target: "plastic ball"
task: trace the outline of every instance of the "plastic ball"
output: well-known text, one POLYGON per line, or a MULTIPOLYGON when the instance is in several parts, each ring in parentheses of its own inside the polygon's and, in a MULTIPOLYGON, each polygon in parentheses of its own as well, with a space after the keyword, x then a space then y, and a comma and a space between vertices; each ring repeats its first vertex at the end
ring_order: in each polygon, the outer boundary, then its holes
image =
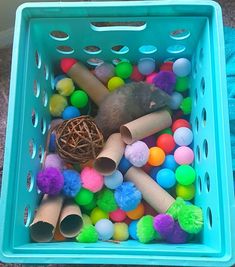
POLYGON ((180 106, 182 102, 183 98, 183 97, 180 93, 176 92, 173 92, 170 98, 170 101, 168 103, 168 107, 173 110, 177 110, 180 106))
POLYGON ((107 188, 105 188, 97 194, 97 206, 101 209, 107 212, 110 212, 116 210, 118 208, 115 200, 113 191, 107 188))
POLYGON ((77 107, 71 106, 69 106, 65 108, 62 114, 62 118, 65 120, 71 119, 77 117, 79 117, 81 114, 79 110, 80 109, 75 108, 77 107))
POLYGON ((131 76, 133 69, 133 68, 132 64, 128 62, 123 62, 125 61, 118 63, 116 67, 115 68, 115 72, 116 76, 121 77, 119 78, 125 79, 129 78, 131 76))
POLYGON ((85 167, 81 172, 81 179, 83 187, 89 190, 94 193, 95 193, 101 190, 103 186, 104 182, 104 177, 98 172, 93 168, 89 167, 85 167))
POLYGON ((109 214, 106 212, 102 210, 98 207, 97 207, 93 209, 90 215, 90 216, 92 223, 93 224, 95 225, 99 220, 103 219, 107 219, 109 218, 109 214))
POLYGON ((40 171, 37 176, 37 185, 40 191, 45 194, 52 195, 52 196, 55 195, 59 194, 63 187, 64 182, 64 178, 60 170, 56 168, 50 167, 49 167, 40 171))
POLYGON ((152 177, 155 181, 156 179, 157 174, 161 169, 161 167, 155 167, 151 168, 151 169, 149 174, 151 178, 152 177))
POLYGON ((178 166, 177 162, 175 160, 174 155, 166 155, 165 160, 161 167, 163 168, 172 169, 170 170, 175 171, 178 166))
POLYGON ((178 119, 174 121, 172 125, 172 131, 175 132, 176 130, 177 129, 181 127, 186 127, 190 129, 191 129, 191 125, 190 124, 187 120, 183 119, 178 119))
POLYGON ((190 74, 191 70, 191 63, 188 59, 184 58, 180 58, 176 60, 173 64, 173 71, 176 75, 180 77, 184 77, 190 74))
POLYGON ((126 216, 126 215, 125 211, 124 211, 119 208, 118 209, 109 213, 109 216, 112 221, 117 222, 121 222, 125 220, 126 216))
POLYGON ((52 116, 57 117, 61 116, 62 113, 67 106, 68 105, 67 100, 64 96, 57 94, 53 94, 50 99, 49 103, 49 107, 50 113, 52 116))
POLYGON ((106 219, 100 219, 95 225, 96 230, 98 234, 99 240, 106 241, 112 238, 112 237, 114 233, 114 226, 112 222, 110 220, 106 219))
POLYGON ((158 73, 156 72, 154 72, 150 74, 146 77, 145 82, 149 84, 154 84, 154 80, 158 73))
POLYGON ((114 194, 116 202, 121 209, 125 211, 129 211, 134 209, 137 207, 141 200, 142 196, 141 192, 138 190, 132 182, 123 182, 122 185, 121 185, 116 189, 114 194))
POLYGON ((142 141, 150 148, 155 146, 156 144, 156 137, 154 135, 150 135, 152 136, 149 136, 141 140, 142 141))
POLYGON ((167 61, 165 62, 160 66, 160 70, 163 71, 172 71, 173 66, 173 62, 171 61, 167 61))
POLYGON ((173 93, 173 90, 175 86, 176 80, 175 74, 173 72, 169 71, 160 71, 156 76, 153 81, 155 86, 159 88, 165 92, 170 95, 173 93))
POLYGON ((143 81, 144 79, 144 75, 142 75, 139 71, 137 66, 135 65, 133 68, 133 70, 131 76, 130 75, 131 80, 136 82, 143 81))
POLYGON ((182 92, 186 91, 189 87, 189 78, 187 77, 177 77, 176 82, 175 90, 178 92, 182 92))
POLYGON ((173 136, 169 134, 163 134, 159 136, 156 143, 156 146, 159 147, 167 154, 171 153, 174 150, 175 146, 175 142, 173 136))
POLYGON ((122 184, 123 180, 123 176, 121 172, 119 170, 115 170, 111 175, 105 176, 104 177, 104 183, 107 188, 111 189, 115 189, 122 184))
POLYGON ((68 77, 61 79, 56 83, 56 89, 60 95, 65 96, 69 96, 73 93, 74 89, 75 89, 74 84, 71 78, 66 78, 68 77))
POLYGON ((195 194, 195 188, 194 184, 193 184, 186 186, 179 184, 177 184, 176 187, 176 193, 177 197, 180 197, 184 199, 185 200, 192 200, 194 198, 195 194))
POLYGON ((44 164, 44 168, 52 167, 62 170, 63 168, 64 163, 62 159, 60 158, 58 154, 48 154, 45 159, 44 164))
POLYGON ((137 231, 137 226, 138 220, 135 220, 131 222, 128 227, 130 237, 135 240, 138 240, 137 231))
POLYGON ((124 175, 125 175, 125 174, 132 165, 129 161, 130 160, 128 160, 123 156, 120 161, 119 165, 118 166, 119 171, 124 175))
POLYGON ((194 153, 192 149, 188 147, 184 146, 180 146, 182 147, 179 147, 175 150, 174 155, 175 161, 180 165, 187 164, 191 164, 193 162, 194 158, 194 153))
POLYGON ((86 214, 82 214, 83 225, 91 225, 92 223, 91 218, 86 214))
POLYGON ((171 129, 172 128, 166 128, 164 129, 159 132, 158 132, 157 136, 159 136, 163 134, 169 134, 173 135, 173 133, 171 129))
POLYGON ((130 163, 137 167, 141 167, 145 165, 147 163, 149 156, 149 149, 147 145, 142 141, 137 141, 129 145, 126 146, 124 154, 126 158, 130 161, 130 163))
POLYGON ((196 172, 195 172, 194 168, 188 165, 182 165, 178 167, 177 168, 175 172, 176 179, 179 184, 187 186, 188 185, 192 184, 195 180, 196 176, 196 172))
POLYGON ((180 146, 187 146, 191 144, 193 140, 193 134, 192 130, 186 127, 181 127, 175 130, 174 135, 173 135, 175 143, 180 146))
POLYGON ((111 79, 114 75, 114 66, 112 64, 108 63, 105 63, 105 62, 97 66, 96 67, 94 71, 94 75, 102 82, 105 84, 107 83, 109 79, 111 79))
POLYGON ((115 76, 111 78, 108 82, 107 86, 110 92, 111 92, 124 85, 125 83, 123 79, 119 77, 115 76))
POLYGON ((157 174, 156 181, 161 187, 165 189, 169 189, 171 188, 175 185, 176 181, 175 174, 172 170, 165 168, 163 169, 161 169, 157 174))
POLYGON ((70 197, 75 197, 78 192, 80 191, 81 187, 81 181, 80 176, 78 172, 74 170, 69 169, 67 170, 63 170, 62 174, 63 174, 64 179, 64 183, 62 192, 65 196, 70 197))
POLYGON ((124 241, 128 239, 129 237, 128 225, 127 224, 122 222, 123 223, 114 223, 114 230, 113 239, 119 241, 124 241))
POLYGON ((165 157, 165 153, 161 148, 157 147, 153 147, 149 149, 149 153, 148 164, 152 166, 159 166, 164 163, 165 157))
POLYGON ((136 220, 140 218, 144 215, 145 212, 143 203, 139 203, 139 205, 134 210, 128 211, 126 213, 129 218, 133 220, 136 220))
POLYGON ((71 104, 76 107, 79 108, 84 108, 88 103, 88 97, 87 93, 82 90, 76 90, 70 97, 71 104))
POLYGON ((143 75, 148 75, 152 73, 153 71, 154 73, 155 67, 155 60, 151 58, 143 58, 139 60, 138 64, 138 68, 139 72, 143 75))
POLYGON ((181 109, 184 115, 189 115, 191 113, 192 107, 192 99, 191 97, 187 97, 183 99, 180 105, 180 109, 181 109))
POLYGON ((93 200, 94 194, 90 191, 84 188, 80 188, 82 189, 77 193, 75 197, 75 201, 77 204, 83 206, 81 205, 86 205, 90 203, 93 200))

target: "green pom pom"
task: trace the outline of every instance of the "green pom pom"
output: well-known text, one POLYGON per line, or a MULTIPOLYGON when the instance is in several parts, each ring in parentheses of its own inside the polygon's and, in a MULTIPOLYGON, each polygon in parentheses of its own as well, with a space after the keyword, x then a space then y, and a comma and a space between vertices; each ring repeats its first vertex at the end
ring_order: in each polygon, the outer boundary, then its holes
POLYGON ((98 234, 95 227, 92 225, 85 225, 80 232, 76 237, 76 241, 82 243, 94 243, 98 241, 98 234))
POLYGON ((177 220, 178 218, 179 211, 181 210, 184 205, 185 207, 185 202, 182 198, 178 197, 177 197, 175 201, 170 207, 167 211, 166 214, 172 215, 171 216, 175 219, 173 220, 177 220))
POLYGON ((93 200, 94 194, 90 191, 84 188, 81 188, 81 189, 77 194, 75 197, 75 201, 77 204, 83 206, 81 205, 86 205, 90 203, 93 200))
POLYGON ((180 210, 178 216, 178 220, 180 225, 183 230, 191 234, 195 234, 199 233, 202 229, 203 225, 203 216, 202 209, 194 205, 184 205, 180 210))
POLYGON ((192 105, 192 101, 191 97, 187 97, 183 99, 180 106, 181 109, 185 116, 186 115, 187 115, 191 113, 192 105))
POLYGON ((92 201, 86 205, 84 205, 82 206, 82 210, 86 213, 90 213, 96 206, 96 199, 97 198, 93 197, 92 201))
POLYGON ((118 207, 115 200, 114 195, 114 193, 110 190, 106 188, 105 188, 97 194, 97 206, 102 210, 108 212, 115 211, 118 207))
POLYGON ((189 87, 189 79, 186 75, 186 77, 177 77, 176 81, 176 85, 175 88, 177 92, 182 92, 186 91, 189 87))
POLYGON ((154 240, 155 239, 160 239, 160 235, 158 234, 154 228, 153 223, 153 216, 149 215, 145 215, 147 216, 144 216, 138 221, 137 226, 137 236, 140 242, 143 243, 148 243, 154 240))

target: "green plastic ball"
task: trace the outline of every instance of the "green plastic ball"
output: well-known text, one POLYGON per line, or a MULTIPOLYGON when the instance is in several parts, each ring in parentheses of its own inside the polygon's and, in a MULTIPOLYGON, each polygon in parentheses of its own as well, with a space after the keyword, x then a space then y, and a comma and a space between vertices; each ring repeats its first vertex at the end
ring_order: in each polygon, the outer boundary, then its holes
POLYGON ((182 92, 186 91, 189 87, 189 79, 186 75, 186 77, 177 77, 176 81, 175 90, 178 92, 182 92))
POLYGON ((187 97, 183 99, 181 103, 180 108, 184 114, 185 115, 187 115, 191 113, 192 107, 192 101, 191 97, 187 97))
POLYGON ((115 211, 118 207, 115 200, 114 195, 114 193, 110 190, 106 188, 105 188, 97 194, 97 206, 104 211, 109 212, 115 211))
POLYGON ((82 90, 77 90, 75 91, 74 91, 70 98, 70 101, 72 105, 78 108, 84 108, 88 103, 88 97, 87 93, 82 90))
POLYGON ((77 204, 83 206, 81 205, 86 205, 90 203, 93 200, 94 194, 90 191, 84 188, 81 188, 81 189, 77 194, 75 197, 75 201, 77 204))
POLYGON ((191 184, 194 183, 196 177, 196 173, 194 169, 189 165, 182 165, 178 167, 177 168, 175 172, 176 179, 179 184, 184 185, 186 186, 191 184))
POLYGON ((176 193, 177 197, 180 197, 187 201, 188 200, 192 200, 194 198, 195 194, 195 188, 194 184, 193 184, 186 186, 179 184, 177 184, 176 189, 176 193))
POLYGON ((115 71, 116 76, 117 76, 123 79, 126 79, 130 77, 133 71, 133 66, 128 62, 121 62, 116 66, 115 71))

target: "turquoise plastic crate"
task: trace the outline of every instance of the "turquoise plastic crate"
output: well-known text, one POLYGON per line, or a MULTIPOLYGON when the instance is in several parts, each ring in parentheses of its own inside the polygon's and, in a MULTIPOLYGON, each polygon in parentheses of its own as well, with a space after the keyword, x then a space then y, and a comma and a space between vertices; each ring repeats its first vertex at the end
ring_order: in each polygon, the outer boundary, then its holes
POLYGON ((33 3, 21 5, 17 10, 14 39, 9 109, 3 180, 0 208, 1 214, 0 236, 1 260, 5 262, 36 263, 129 264, 199 266, 231 266, 234 261, 235 239, 235 207, 233 190, 226 85, 222 17, 219 5, 211 1, 177 1, 166 1, 59 3, 33 3), (205 224, 200 235, 190 243, 182 245, 163 244, 142 244, 135 241, 129 241, 118 244, 103 242, 92 244, 81 244, 73 242, 50 243, 44 244, 30 242, 29 227, 35 213, 40 195, 37 191, 35 177, 41 166, 47 132, 51 119, 48 109, 48 100, 53 92, 53 78, 56 73, 60 59, 68 55, 93 64, 99 60, 111 61, 116 58, 126 58, 134 62, 143 57, 154 57, 159 63, 166 58, 186 57, 192 60, 192 69, 190 94, 193 99, 193 109, 190 120, 194 134, 195 168, 197 172, 195 203, 203 209, 205 224), (83 51, 86 46, 98 46, 97 51, 83 51), (111 48, 118 45, 124 45, 123 49, 117 52, 111 48), (109 22, 109 27, 99 26, 96 22, 109 22), (67 34, 58 34, 58 30, 67 34), (145 44, 145 49, 140 49, 145 44))

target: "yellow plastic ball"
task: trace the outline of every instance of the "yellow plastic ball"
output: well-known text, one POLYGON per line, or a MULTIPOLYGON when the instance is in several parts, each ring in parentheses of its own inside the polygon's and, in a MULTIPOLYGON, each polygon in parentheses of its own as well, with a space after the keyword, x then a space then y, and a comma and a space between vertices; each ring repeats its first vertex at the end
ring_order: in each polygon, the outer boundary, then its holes
POLYGON ((53 94, 50 99, 49 104, 49 109, 52 116, 57 117, 61 116, 62 113, 67 105, 68 105, 67 100, 64 96, 57 94, 53 94))
POLYGON ((176 193, 177 197, 180 197, 187 201, 188 200, 192 200, 194 198, 195 194, 195 185, 193 184, 186 186, 179 184, 177 184, 176 189, 176 193))
POLYGON ((124 241, 128 239, 129 237, 128 225, 125 223, 115 223, 114 226, 114 230, 113 239, 119 241, 124 241))
POLYGON ((64 78, 64 79, 59 80, 57 84, 56 85, 56 89, 60 95, 65 96, 70 96, 73 92, 75 88, 72 79, 68 78, 64 78))
POLYGON ((149 149, 149 153, 148 164, 152 166, 159 166, 164 163, 165 157, 165 152, 159 147, 152 147, 149 149))
POLYGON ((86 225, 91 225, 92 223, 91 218, 86 214, 82 214, 83 224, 86 225))
POLYGON ((108 219, 109 217, 108 213, 104 211, 97 207, 93 209, 90 215, 90 219, 91 219, 93 225, 95 225, 99 220, 104 219, 108 219))
POLYGON ((108 81, 108 85, 107 86, 110 92, 111 92, 124 85, 125 84, 124 80, 119 77, 113 76, 115 77, 113 77, 108 81))

